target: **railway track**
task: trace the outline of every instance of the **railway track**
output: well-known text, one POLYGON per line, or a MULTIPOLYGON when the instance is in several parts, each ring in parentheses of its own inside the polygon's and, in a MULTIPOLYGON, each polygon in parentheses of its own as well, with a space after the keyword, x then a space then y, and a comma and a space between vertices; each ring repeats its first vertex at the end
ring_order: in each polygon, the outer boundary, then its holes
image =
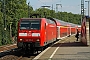
POLYGON ((0 53, 0 60, 32 60, 36 55, 37 57, 37 54, 33 54, 23 53, 24 52, 19 49, 15 48, 16 49, 5 51, 0 53))
POLYGON ((23 50, 22 53, 20 49, 19 51, 16 47, 16 49, 10 50, 3 52, 0 53, 0 60, 31 60, 37 56, 37 55, 41 53, 40 50, 38 54, 35 54, 23 53, 23 50))
POLYGON ((8 45, 0 46, 0 52, 5 52, 3 51, 12 50, 10 49, 14 50, 12 49, 17 48, 16 44, 11 44, 13 45, 8 45))
POLYGON ((40 53, 40 51, 37 55, 36 53, 38 52, 35 52, 35 54, 30 54, 29 52, 25 53, 23 53, 25 52, 20 50, 22 49, 18 49, 16 45, 17 44, 12 44, 14 45, 2 46, 0 48, 0 60, 31 60, 40 53))

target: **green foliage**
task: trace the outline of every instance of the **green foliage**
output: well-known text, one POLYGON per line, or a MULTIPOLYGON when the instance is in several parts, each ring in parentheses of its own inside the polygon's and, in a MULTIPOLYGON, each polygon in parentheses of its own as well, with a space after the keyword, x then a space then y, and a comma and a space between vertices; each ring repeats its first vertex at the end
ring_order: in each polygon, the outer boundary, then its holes
MULTIPOLYGON (((2 45, 5 44, 3 45, 8 44, 12 43, 10 35, 10 23, 11 25, 11 31, 12 29, 11 33, 12 31, 12 36, 16 36, 17 34, 17 24, 19 19, 24 17, 28 17, 28 7, 26 3, 26 0, 12 0, 14 1, 10 0, 5 0, 6 4, 5 2, 5 11, 3 7, 4 6, 3 3, 4 0, 0 1, 0 45, 2 45), (6 22, 6 30, 4 30, 4 22, 3 17, 4 13, 3 12, 7 13, 5 14, 6 22), (3 44, 1 43, 3 42, 3 44), (11 24, 11 22, 12 22, 12 23, 11 24), (3 41, 2 41, 2 40, 3 40, 3 41)), ((30 6, 30 8, 31 8, 31 7, 30 6)))
POLYGON ((36 13, 37 13, 41 15, 41 17, 51 17, 59 19, 64 21, 69 22, 76 24, 80 24, 81 22, 80 23, 81 19, 81 15, 77 14, 74 14, 70 12, 71 13, 63 12, 56 12, 49 9, 44 8, 40 8, 38 9, 37 9, 33 12, 36 13))

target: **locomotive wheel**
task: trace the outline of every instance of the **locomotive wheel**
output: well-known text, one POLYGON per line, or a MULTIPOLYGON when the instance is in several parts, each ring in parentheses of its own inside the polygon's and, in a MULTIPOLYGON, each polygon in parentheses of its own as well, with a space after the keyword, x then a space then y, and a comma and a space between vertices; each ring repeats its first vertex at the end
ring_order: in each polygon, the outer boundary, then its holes
POLYGON ((41 47, 41 53, 44 49, 44 47, 41 47))

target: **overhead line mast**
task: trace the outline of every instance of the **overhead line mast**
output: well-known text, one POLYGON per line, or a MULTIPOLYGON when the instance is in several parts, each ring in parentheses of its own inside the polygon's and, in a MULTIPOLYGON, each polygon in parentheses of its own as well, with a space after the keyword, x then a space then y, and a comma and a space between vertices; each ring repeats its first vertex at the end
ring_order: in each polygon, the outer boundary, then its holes
POLYGON ((84 18, 84 0, 81 0, 81 21, 82 23, 82 19, 84 18))

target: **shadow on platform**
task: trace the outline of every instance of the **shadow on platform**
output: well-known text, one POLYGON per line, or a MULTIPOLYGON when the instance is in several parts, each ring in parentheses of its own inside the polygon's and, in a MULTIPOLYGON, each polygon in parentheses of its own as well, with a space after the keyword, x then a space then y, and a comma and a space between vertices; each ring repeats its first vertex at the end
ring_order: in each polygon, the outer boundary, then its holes
POLYGON ((81 42, 68 42, 64 43, 58 43, 51 47, 59 47, 57 46, 62 47, 86 47, 86 45, 81 42))

